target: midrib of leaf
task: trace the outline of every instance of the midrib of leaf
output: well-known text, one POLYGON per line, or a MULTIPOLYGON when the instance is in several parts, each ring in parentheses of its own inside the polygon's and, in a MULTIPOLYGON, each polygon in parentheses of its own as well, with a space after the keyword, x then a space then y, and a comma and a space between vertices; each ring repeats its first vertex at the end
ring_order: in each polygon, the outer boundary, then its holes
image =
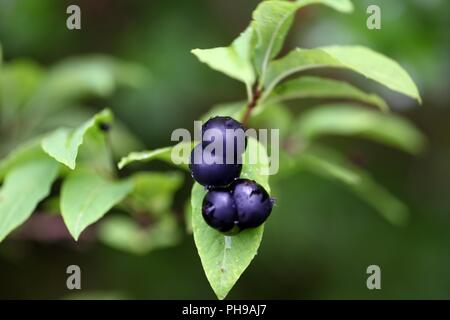
POLYGON ((234 45, 233 43, 232 45, 227 48, 226 49, 230 50, 232 54, 234 59, 239 62, 239 65, 241 65, 242 59, 241 61, 241 57, 236 50, 235 46, 234 45))
MULTIPOLYGON (((278 83, 283 79, 295 73, 309 69, 316 68, 323 68, 329 66, 326 64, 311 64, 309 65, 304 65, 300 67, 290 69, 290 70, 283 73, 282 73, 271 82, 267 87, 262 96, 260 100, 261 104, 269 95, 278 83)), ((335 68, 345 68, 344 66, 340 67, 341 66, 332 66, 335 68)))
POLYGON ((261 75, 260 86, 262 86, 264 82, 264 79, 267 67, 270 57, 275 39, 277 34, 281 27, 290 16, 294 14, 295 10, 291 12, 284 17, 276 27, 270 39, 268 49, 265 54, 261 68, 261 75))
POLYGON ((341 46, 339 50, 347 50, 349 54, 353 54, 358 53, 362 55, 367 54, 373 64, 360 65, 359 63, 353 63, 344 59, 337 53, 333 53, 333 47, 322 47, 311 49, 303 49, 297 48, 283 58, 274 61, 274 65, 273 76, 271 73, 271 63, 268 68, 270 76, 265 87, 265 91, 259 102, 261 103, 281 80, 297 72, 310 69, 327 67, 352 71, 378 83, 394 91, 402 93, 415 99, 420 103, 421 99, 417 89, 413 81, 405 70, 393 60, 369 49, 359 46, 341 46), (389 63, 390 71, 395 70, 400 73, 401 81, 394 76, 388 79, 386 71, 380 69, 378 64, 381 62, 389 63), (301 65, 292 67, 292 63, 298 60, 301 65), (287 67, 283 67, 283 63, 287 63, 287 67))
POLYGON ((227 254, 228 250, 231 250, 231 244, 228 248, 226 239, 224 236, 224 251, 222 261, 220 267, 220 272, 221 270, 220 277, 220 282, 222 287, 223 281, 224 283, 223 279, 225 275, 226 270, 225 267, 227 258, 227 254))
POLYGON ((102 187, 106 185, 106 183, 102 181, 100 182, 99 180, 99 182, 92 192, 91 192, 89 197, 86 199, 88 199, 82 207, 79 214, 74 228, 74 232, 77 236, 78 239, 79 235, 79 226, 82 218, 86 212, 87 208, 89 208, 92 203, 94 202, 95 198, 100 191, 102 187))

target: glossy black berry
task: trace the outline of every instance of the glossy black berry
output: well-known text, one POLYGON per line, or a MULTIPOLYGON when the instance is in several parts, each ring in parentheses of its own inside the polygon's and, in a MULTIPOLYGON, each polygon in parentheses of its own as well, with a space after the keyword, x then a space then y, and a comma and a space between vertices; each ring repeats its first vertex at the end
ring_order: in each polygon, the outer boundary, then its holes
POLYGON ((273 202, 266 190, 260 185, 254 181, 245 179, 239 179, 234 182, 231 188, 238 216, 239 226, 242 229, 253 228, 258 226, 265 222, 272 210, 273 202))
POLYGON ((202 214, 207 224, 223 233, 238 232, 237 225, 237 214, 235 202, 229 188, 211 189, 205 196, 202 205, 202 214))
POLYGON ((217 187, 229 185, 231 183, 239 176, 242 168, 242 164, 234 163, 226 164, 226 159, 223 153, 214 152, 214 150, 210 152, 202 147, 202 144, 198 144, 191 152, 190 164, 189 167, 193 178, 199 183, 207 187, 211 187, 213 186, 217 187))
POLYGON ((246 145, 245 128, 241 123, 230 117, 226 116, 219 116, 209 119, 202 127, 202 137, 203 145, 205 146, 218 139, 222 142, 223 153, 234 151, 232 155, 239 156, 245 151, 246 145))

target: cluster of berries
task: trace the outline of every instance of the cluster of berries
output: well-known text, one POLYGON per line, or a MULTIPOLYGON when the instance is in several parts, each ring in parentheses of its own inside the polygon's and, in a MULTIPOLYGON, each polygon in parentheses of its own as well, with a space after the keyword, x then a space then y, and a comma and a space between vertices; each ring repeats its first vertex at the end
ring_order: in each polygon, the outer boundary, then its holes
POLYGON ((254 181, 246 179, 239 179, 242 168, 242 163, 241 159, 247 144, 244 127, 237 121, 230 117, 213 117, 202 126, 202 141, 192 150, 189 167, 193 178, 208 189, 202 204, 202 214, 207 224, 225 234, 234 235, 245 229, 256 227, 264 223, 272 211, 273 201, 263 187, 254 181), (220 148, 211 148, 211 143, 215 143, 220 148))

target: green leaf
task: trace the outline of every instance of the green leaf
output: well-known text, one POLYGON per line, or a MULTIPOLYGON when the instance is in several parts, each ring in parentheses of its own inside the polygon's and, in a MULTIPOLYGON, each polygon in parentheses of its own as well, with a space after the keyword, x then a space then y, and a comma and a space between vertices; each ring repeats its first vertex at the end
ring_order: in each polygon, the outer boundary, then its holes
POLYGON ((254 59, 256 68, 259 74, 264 78, 265 71, 269 61, 277 55, 281 49, 286 36, 289 30, 293 20, 294 14, 298 9, 310 4, 323 4, 342 12, 351 12, 353 9, 352 3, 348 0, 299 0, 294 2, 282 1, 267 1, 261 2, 253 13, 253 20, 252 24, 257 35, 257 42, 254 59))
POLYGON ((35 94, 29 102, 28 108, 31 112, 38 108, 42 112, 52 112, 56 110, 71 105, 75 101, 81 98, 93 96, 106 97, 112 94, 118 85, 136 86, 142 82, 144 78, 145 72, 143 68, 135 64, 123 62, 106 56, 94 55, 95 56, 75 57, 64 60, 57 64, 50 70, 35 94))
POLYGON ((268 101, 262 105, 260 105, 256 108, 254 110, 249 121, 249 127, 254 128, 275 129, 279 130, 279 136, 282 140, 290 134, 291 128, 293 122, 294 116, 287 106, 281 103, 277 102, 270 102, 268 101))
POLYGON ((271 92, 278 83, 287 77, 297 72, 315 68, 326 67, 347 68, 381 84, 394 91, 404 94, 421 102, 421 99, 417 88, 410 76, 398 63, 387 57, 368 48, 360 46, 330 46, 313 49, 295 49, 285 56, 270 63, 264 85, 266 90, 264 98, 271 92))
MULTIPOLYGON (((39 126, 39 130, 48 131, 58 127, 76 127, 81 123, 88 121, 92 116, 91 111, 85 109, 75 108, 70 108, 58 111, 47 117, 39 126)), ((114 119, 114 123, 111 130, 108 133, 114 154, 124 154, 143 147, 143 145, 131 131, 118 119, 114 119)))
POLYGON ((396 115, 381 113, 370 109, 349 105, 337 104, 317 107, 305 112, 299 120, 295 130, 299 134, 300 138, 309 141, 313 140, 323 135, 329 134, 349 136, 354 135, 365 137, 397 148, 413 154, 420 152, 423 148, 425 139, 418 129, 417 129, 408 121, 396 115))
MULTIPOLYGON (((224 235, 208 226, 204 220, 201 213, 202 202, 206 191, 201 185, 195 183, 192 189, 191 201, 192 211, 192 226, 194 239, 206 276, 214 291, 219 299, 224 299, 244 271, 248 266, 256 254, 262 238, 263 230, 263 225, 257 228, 245 230, 237 235, 230 237, 225 237, 224 235)), ((258 163, 252 165, 244 162, 243 169, 241 177, 254 180, 263 185, 269 193, 268 176, 263 174, 267 169, 268 162, 267 155, 263 154, 264 159, 259 159, 258 163)), ((266 150, 254 139, 249 136, 246 152, 243 160, 252 158, 256 154, 261 155, 260 150, 266 150)))
POLYGON ((10 152, 7 156, 0 160, 0 182, 5 176, 5 175, 15 167, 31 160, 38 157, 42 156, 46 156, 41 147, 40 146, 40 138, 36 138, 20 145, 10 152))
POLYGON ((64 181, 61 191, 61 212, 65 223, 70 233, 76 241, 85 228, 98 220, 114 206, 121 201, 131 192, 133 185, 131 181, 127 181, 115 182, 107 180, 93 172, 85 170, 77 170, 70 174, 64 181))
POLYGON ((134 187, 132 192, 127 199, 127 204, 131 207, 132 211, 138 213, 143 212, 150 213, 154 216, 159 216, 170 209, 175 192, 180 188, 183 182, 183 175, 179 172, 143 172, 132 175, 130 179, 133 183, 134 187))
POLYGON ((192 142, 181 142, 173 146, 161 148, 149 151, 133 152, 124 157, 120 160, 118 164, 118 168, 121 169, 130 164, 135 162, 157 160, 161 160, 166 162, 177 166, 183 169, 188 170, 188 166, 190 154, 192 147, 192 142))
POLYGON ((352 12, 354 8, 352 2, 349 0, 296 0, 295 2, 300 6, 304 6, 314 4, 321 4, 326 5, 338 11, 349 13, 347 12, 352 12))
POLYGON ((6 112, 9 120, 13 118, 12 117, 29 99, 35 91, 39 84, 42 78, 43 71, 36 63, 26 60, 15 60, 3 66, 0 75, 0 88, 1 104, 3 108, 2 117, 6 112))
POLYGON ((109 131, 110 136, 110 140, 112 147, 113 153, 119 155, 128 153, 134 150, 143 148, 144 145, 136 135, 132 132, 131 128, 128 127, 118 119, 115 119, 113 128, 109 131))
POLYGON ((251 55, 254 45, 254 33, 253 29, 250 25, 229 47, 221 47, 209 49, 194 49, 191 51, 201 62, 205 63, 214 69, 243 82, 247 85, 250 89, 255 80, 255 75, 251 59, 251 55))
MULTIPOLYGON (((0 127, 7 137, 6 141, 2 141, 0 148, 0 157, 3 152, 8 151, 16 145, 24 141, 29 140, 25 133, 29 128, 28 122, 30 117, 26 117, 21 113, 24 107, 39 85, 42 77, 42 71, 40 67, 33 62, 26 60, 15 60, 3 66, 0 71, 0 127)), ((36 110, 33 110, 33 119, 36 115, 36 110)))
POLYGON ((233 118, 239 121, 243 116, 245 112, 246 108, 246 102, 242 101, 236 101, 238 102, 224 103, 216 105, 212 108, 205 114, 201 117, 201 121, 205 122, 211 118, 217 116, 228 116, 233 118))
POLYGON ((112 121, 112 114, 107 108, 77 128, 72 130, 73 129, 62 128, 55 131, 43 139, 41 144, 44 151, 51 156, 71 169, 75 169, 76 165, 76 159, 78 154, 78 150, 82 143, 85 135, 89 130, 100 130, 99 125, 101 123, 110 124, 112 121))
POLYGON ((356 194, 374 208, 387 220, 391 223, 399 225, 405 223, 408 217, 408 210, 404 203, 399 200, 383 187, 373 180, 370 174, 352 164, 338 152, 332 149, 321 146, 316 146, 306 150, 293 158, 291 165, 301 169, 306 170, 323 177, 341 182, 350 188, 356 194))
POLYGON ((277 86, 268 98, 267 103, 302 98, 330 98, 354 100, 376 106, 384 111, 388 111, 389 108, 384 100, 375 94, 369 94, 345 82, 317 77, 309 76, 306 76, 288 81, 277 86))
POLYGON ((254 138, 250 136, 247 140, 247 145, 245 153, 243 155, 243 165, 240 177, 247 179, 254 180, 261 185, 270 193, 269 179, 270 163, 269 159, 267 155, 267 151, 266 147, 259 142, 254 138))
POLYGON ((112 161, 113 153, 111 149, 111 140, 112 138, 109 134, 116 128, 115 127, 108 132, 104 132, 97 127, 94 127, 86 132, 84 136, 82 145, 80 145, 76 159, 76 166, 89 166, 90 169, 100 174, 113 177, 115 168, 114 169, 115 163, 112 161))
POLYGON ((46 156, 38 158, 32 159, 16 167, 7 174, 3 185, 0 190, 0 242, 12 231, 28 219, 40 201, 44 199, 50 192, 50 188, 58 173, 58 164, 51 158, 46 156))
POLYGON ((108 218, 100 225, 99 232, 99 239, 105 244, 119 250, 135 254, 142 255, 156 249, 168 247, 178 244, 181 239, 181 234, 174 217, 171 213, 165 213, 159 221, 145 228, 141 227, 129 217, 120 215, 112 216, 108 218))
POLYGON ((193 230, 192 229, 192 209, 190 201, 186 201, 183 212, 184 213, 184 217, 185 229, 187 234, 192 234, 193 230))

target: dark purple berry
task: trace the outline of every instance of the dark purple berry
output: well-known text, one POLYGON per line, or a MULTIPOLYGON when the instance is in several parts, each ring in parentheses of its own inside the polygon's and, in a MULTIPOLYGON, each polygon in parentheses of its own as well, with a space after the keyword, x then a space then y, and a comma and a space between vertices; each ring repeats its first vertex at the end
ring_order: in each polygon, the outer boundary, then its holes
POLYGON ((240 179, 235 181, 231 187, 238 215, 239 227, 242 229, 253 228, 259 226, 264 223, 272 211, 273 201, 265 189, 260 185, 254 181, 245 179, 240 179))
POLYGON ((222 146, 224 154, 229 153, 233 150, 233 155, 232 159, 236 159, 245 151, 246 145, 245 128, 241 123, 230 117, 226 116, 217 116, 209 119, 202 127, 202 137, 203 145, 206 146, 217 139, 222 142, 222 146))
POLYGON ((198 144, 192 151, 189 166, 192 177, 199 183, 207 187, 211 187, 213 186, 217 187, 229 185, 231 183, 239 176, 242 168, 242 164, 234 163, 227 164, 225 157, 222 153, 214 152, 214 150, 210 152, 202 147, 202 144, 198 144))
POLYGON ((202 214, 207 224, 213 228, 225 233, 233 231, 236 232, 237 216, 236 208, 233 197, 228 188, 219 188, 208 191, 203 200, 202 209, 202 214))

